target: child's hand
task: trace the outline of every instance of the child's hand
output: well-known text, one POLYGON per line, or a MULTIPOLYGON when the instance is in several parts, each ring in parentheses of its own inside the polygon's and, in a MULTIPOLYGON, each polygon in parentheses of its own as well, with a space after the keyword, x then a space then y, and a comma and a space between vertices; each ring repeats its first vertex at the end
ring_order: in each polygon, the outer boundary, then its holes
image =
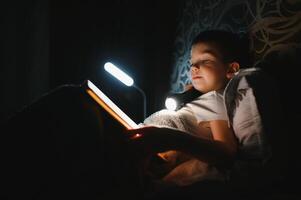
POLYGON ((152 126, 147 126, 140 128, 136 129, 128 130, 129 135, 130 134, 128 142, 131 149, 132 148, 136 150, 137 151, 141 151, 138 153, 141 153, 147 156, 150 155, 161 152, 166 151, 168 146, 168 133, 169 129, 165 128, 161 128, 152 126))

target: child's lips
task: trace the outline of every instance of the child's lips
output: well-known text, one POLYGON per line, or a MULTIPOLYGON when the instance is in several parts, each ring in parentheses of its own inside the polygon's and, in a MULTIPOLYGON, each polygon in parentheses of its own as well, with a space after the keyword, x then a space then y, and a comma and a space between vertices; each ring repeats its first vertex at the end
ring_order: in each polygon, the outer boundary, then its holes
POLYGON ((194 79, 192 80, 203 78, 200 76, 195 76, 191 78, 194 79))

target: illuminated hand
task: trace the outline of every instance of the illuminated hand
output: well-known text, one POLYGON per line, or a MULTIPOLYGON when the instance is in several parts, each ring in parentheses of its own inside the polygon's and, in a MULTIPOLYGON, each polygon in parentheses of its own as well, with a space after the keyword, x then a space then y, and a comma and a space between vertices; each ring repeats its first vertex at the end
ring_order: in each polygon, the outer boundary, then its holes
POLYGON ((140 128, 131 130, 128 131, 130 135, 128 142, 129 146, 135 150, 140 152, 137 152, 143 154, 145 155, 143 156, 153 155, 153 154, 165 151, 170 150, 171 146, 170 139, 172 129, 166 128, 161 128, 153 126, 148 126, 140 128))

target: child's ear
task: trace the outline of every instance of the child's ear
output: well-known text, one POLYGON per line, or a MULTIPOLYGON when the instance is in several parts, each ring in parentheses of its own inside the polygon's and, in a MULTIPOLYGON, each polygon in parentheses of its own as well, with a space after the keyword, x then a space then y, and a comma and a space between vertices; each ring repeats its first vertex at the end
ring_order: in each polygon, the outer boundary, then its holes
POLYGON ((237 62, 233 62, 229 64, 228 70, 226 75, 228 79, 231 79, 235 74, 235 73, 239 71, 240 67, 239 63, 237 62))

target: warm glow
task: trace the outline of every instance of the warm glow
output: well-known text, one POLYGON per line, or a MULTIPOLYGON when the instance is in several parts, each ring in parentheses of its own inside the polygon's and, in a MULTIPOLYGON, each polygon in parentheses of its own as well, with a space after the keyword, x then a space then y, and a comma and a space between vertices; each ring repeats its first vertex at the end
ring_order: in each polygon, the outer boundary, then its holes
POLYGON ((115 118, 121 123, 128 129, 132 129, 139 128, 139 126, 131 119, 115 104, 102 92, 90 81, 89 80, 87 81, 88 89, 87 91, 90 96, 94 99, 107 111, 115 118))
POLYGON ((178 105, 176 104, 178 104, 176 100, 172 98, 167 98, 165 102, 165 105, 168 110, 175 111, 178 105))
POLYGON ((132 138, 136 138, 141 137, 141 134, 137 134, 139 133, 135 134, 132 138))
POLYGON ((123 83, 128 86, 132 86, 134 83, 133 79, 117 67, 113 64, 109 62, 108 62, 106 63, 105 63, 104 67, 107 72, 108 72, 123 83))

